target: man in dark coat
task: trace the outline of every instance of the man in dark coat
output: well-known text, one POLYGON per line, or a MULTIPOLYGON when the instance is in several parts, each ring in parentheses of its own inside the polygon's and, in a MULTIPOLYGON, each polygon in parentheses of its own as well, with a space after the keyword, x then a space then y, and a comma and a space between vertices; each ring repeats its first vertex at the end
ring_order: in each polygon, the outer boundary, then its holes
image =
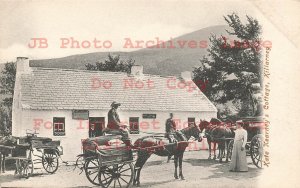
MULTIPOLYGON (((169 142, 171 143, 175 143, 176 141, 175 137, 174 137, 176 133, 176 124, 173 118, 173 113, 170 113, 170 119, 169 117, 166 121, 165 128, 166 134, 165 132, 165 137, 168 138, 169 142)), ((169 155, 168 158, 167 162, 168 164, 171 158, 171 155, 169 155)))
POLYGON ((171 143, 175 142, 176 141, 174 137, 176 130, 176 124, 174 120, 173 119, 173 113, 170 113, 170 119, 169 117, 166 121, 165 129, 166 127, 165 131, 166 129, 166 138, 168 138, 171 143))
POLYGON ((114 101, 111 105, 111 108, 108 113, 108 121, 107 128, 109 129, 108 133, 116 135, 122 135, 122 140, 125 144, 129 146, 131 145, 131 141, 128 135, 128 131, 125 130, 126 126, 122 124, 121 124, 119 116, 117 110, 118 108, 121 104, 114 101))
POLYGON ((119 130, 121 126, 119 116, 117 112, 118 107, 121 105, 121 104, 114 101, 111 105, 111 108, 108 113, 108 123, 107 127, 112 130, 119 130))

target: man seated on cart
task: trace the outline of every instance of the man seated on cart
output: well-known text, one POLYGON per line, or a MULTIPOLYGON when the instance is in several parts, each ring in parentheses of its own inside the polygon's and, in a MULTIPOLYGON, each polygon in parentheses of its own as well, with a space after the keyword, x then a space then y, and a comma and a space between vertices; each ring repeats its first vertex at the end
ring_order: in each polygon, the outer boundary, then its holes
POLYGON ((126 127, 128 126, 121 124, 119 116, 117 110, 120 105, 121 107, 121 104, 114 101, 111 105, 111 108, 108 113, 108 121, 107 128, 108 128, 106 132, 110 134, 117 135, 121 135, 122 137, 122 141, 128 146, 132 146, 131 144, 131 140, 129 137, 128 130, 127 132, 126 127))

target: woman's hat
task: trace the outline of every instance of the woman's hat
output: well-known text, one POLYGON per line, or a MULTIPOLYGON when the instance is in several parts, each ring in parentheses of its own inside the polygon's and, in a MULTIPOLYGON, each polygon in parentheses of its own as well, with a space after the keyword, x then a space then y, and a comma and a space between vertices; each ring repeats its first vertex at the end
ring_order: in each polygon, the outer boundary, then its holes
POLYGON ((237 122, 236 120, 236 124, 239 124, 244 125, 244 124, 242 120, 238 120, 237 122))

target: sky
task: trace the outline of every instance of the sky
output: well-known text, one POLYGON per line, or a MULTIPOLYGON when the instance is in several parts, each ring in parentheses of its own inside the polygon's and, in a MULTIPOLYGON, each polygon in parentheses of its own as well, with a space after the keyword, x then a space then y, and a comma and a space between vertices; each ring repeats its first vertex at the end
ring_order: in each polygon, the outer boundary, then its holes
POLYGON ((0 63, 14 60, 19 56, 25 56, 31 59, 38 59, 62 57, 70 55, 94 52, 131 51, 136 49, 128 48, 124 48, 125 38, 130 38, 131 41, 140 40, 146 41, 152 40, 156 37, 162 40, 166 40, 207 27, 218 25, 226 25, 223 16, 235 12, 244 20, 246 14, 256 18, 262 16, 278 30, 282 33, 297 47, 299 47, 300 41, 300 37, 299 33, 300 27, 299 17, 300 1, 298 0, 283 1, 277 0, 267 1, 253 0, 249 1, 241 0, 218 0, 214 1, 208 0, 162 0, 158 1, 150 0, 100 0, 96 1, 88 0, 13 0, 0 0, 0 63), (45 38, 48 44, 47 48, 31 48, 27 45, 32 43, 32 38, 45 38), (71 40, 80 42, 87 41, 92 45, 87 48, 71 48, 71 40), (100 47, 106 44, 106 48, 95 48, 93 45, 93 39, 98 39, 100 47), (70 42, 61 49, 63 37, 65 42, 70 42))
POLYGON ((18 56, 26 56, 32 59, 37 59, 61 57, 76 54, 87 53, 101 51, 130 51, 135 49, 124 48, 124 38, 130 38, 132 41, 137 40, 142 40, 146 41, 158 37, 163 40, 167 40, 175 37, 207 27, 217 25, 225 25, 226 23, 222 16, 233 12, 252 15, 254 10, 248 7, 253 5, 246 3, 238 3, 241 1, 173 1, 169 0, 159 1, 147 1, 143 0, 135 1, 80 1, 76 0, 68 1, 2 1, 0 3, 0 63, 13 60, 18 56), (47 38, 48 48, 29 48, 28 45, 32 38, 47 38), (75 40, 81 42, 87 40, 92 46, 88 48, 71 48, 71 37, 75 40), (103 47, 104 41, 108 48, 94 48, 92 43, 95 38, 101 42, 97 43, 103 47), (65 48, 61 48, 62 41, 61 38, 67 38, 64 42, 70 42, 65 48))

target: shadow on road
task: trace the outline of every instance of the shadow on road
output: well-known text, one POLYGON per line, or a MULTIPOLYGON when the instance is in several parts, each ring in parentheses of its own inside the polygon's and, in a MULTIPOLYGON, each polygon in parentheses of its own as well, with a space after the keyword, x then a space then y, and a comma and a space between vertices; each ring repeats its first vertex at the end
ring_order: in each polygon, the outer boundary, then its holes
POLYGON ((218 164, 218 162, 214 160, 202 159, 195 159, 191 158, 189 159, 184 159, 183 162, 185 162, 189 163, 193 166, 199 166, 206 167, 211 166, 217 164, 218 164))
POLYGON ((173 179, 171 180, 158 181, 156 180, 155 182, 155 180, 152 182, 148 182, 144 183, 142 182, 140 186, 141 187, 153 187, 154 185, 154 187, 158 186, 162 184, 171 183, 169 182, 180 181, 178 180, 173 179))
POLYGON ((193 166, 210 167, 210 172, 212 172, 212 175, 209 176, 201 179, 213 179, 224 178, 224 177, 236 180, 248 178, 253 178, 258 177, 261 173, 262 170, 255 167, 252 163, 248 163, 248 172, 230 172, 229 170, 230 162, 226 163, 225 162, 221 163, 217 162, 219 161, 204 159, 187 159, 183 161, 189 163, 193 166))
POLYGON ((217 166, 216 167, 215 169, 211 171, 214 174, 202 179, 208 179, 221 178, 226 177, 231 179, 238 180, 248 178, 253 178, 258 177, 261 173, 261 169, 259 169, 255 167, 250 167, 249 163, 248 166, 248 172, 230 172, 229 169, 229 163, 228 163, 225 165, 221 164, 217 166))
POLYGON ((11 182, 16 180, 19 179, 17 176, 10 174, 1 174, 0 177, 0 183, 2 183, 11 182))
MULTIPOLYGON (((12 174, 15 172, 13 171, 6 171, 9 173, 4 173, 0 174, 0 183, 2 183, 2 184, 5 183, 16 181, 21 179, 26 180, 27 178, 19 176, 21 175, 16 175, 12 174)), ((52 175, 50 174, 35 173, 31 175, 28 179, 39 176, 41 177, 49 175, 52 175)), ((0 185, 1 188, 1 184, 0 185)))
POLYGON ((153 166, 160 165, 166 162, 162 161, 163 160, 157 160, 155 161, 150 161, 146 163, 144 167, 153 166))

